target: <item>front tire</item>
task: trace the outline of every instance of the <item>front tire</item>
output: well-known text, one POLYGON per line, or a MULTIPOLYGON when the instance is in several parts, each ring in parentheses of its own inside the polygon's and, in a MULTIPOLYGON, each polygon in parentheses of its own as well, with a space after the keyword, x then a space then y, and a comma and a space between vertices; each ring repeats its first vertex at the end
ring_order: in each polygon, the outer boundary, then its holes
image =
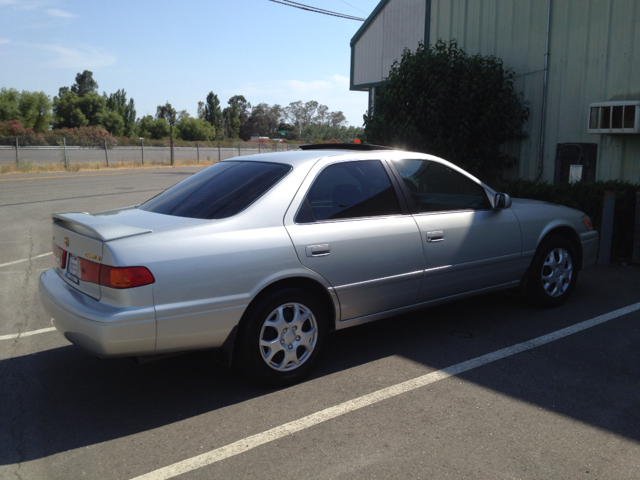
POLYGON ((316 366, 328 333, 326 308, 315 296, 302 289, 289 287, 268 295, 251 308, 241 325, 238 342, 238 359, 240 367, 244 374, 256 382, 279 386, 285 386, 298 382, 308 375, 316 366))
POLYGON ((578 275, 577 262, 578 257, 574 246, 567 238, 558 235, 554 235, 544 239, 537 251, 531 264, 528 286, 530 298, 548 308, 559 306, 566 301, 571 294, 576 284, 578 275))

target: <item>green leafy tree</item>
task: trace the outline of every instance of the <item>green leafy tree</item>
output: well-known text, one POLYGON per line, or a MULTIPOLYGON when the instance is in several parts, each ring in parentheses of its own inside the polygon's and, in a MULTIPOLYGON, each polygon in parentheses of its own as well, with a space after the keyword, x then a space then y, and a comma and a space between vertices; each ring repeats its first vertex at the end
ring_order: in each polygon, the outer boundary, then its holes
POLYGON ((278 126, 276 131, 278 138, 283 138, 287 140, 296 141, 300 139, 300 135, 297 128, 293 125, 287 123, 281 122, 278 126))
POLYGON ((156 113, 157 120, 165 120, 169 125, 169 135, 171 154, 171 165, 174 166, 174 134, 173 129, 178 119, 178 112, 173 108, 168 101, 165 105, 157 107, 157 115, 156 113))
POLYGON ((510 69, 505 70, 501 60, 493 56, 469 55, 459 48, 455 40, 448 42, 440 40, 428 49, 421 42, 414 54, 406 48, 400 61, 394 62, 387 77, 379 89, 374 112, 364 116, 366 140, 372 143, 397 146, 441 156, 480 176, 512 166, 517 160, 501 151, 500 147, 504 142, 523 137, 522 128, 529 115, 527 103, 523 103, 513 87, 514 72, 510 69))
POLYGON ((215 139, 216 135, 216 129, 207 121, 200 119, 187 117, 183 117, 177 124, 177 128, 181 139, 192 141, 206 141, 215 139))
POLYGON ((19 120, 21 124, 24 128, 31 129, 38 133, 45 133, 49 128, 49 124, 51 120, 51 112, 52 103, 49 97, 43 92, 31 92, 25 91, 19 92, 14 89, 1 88, 0 91, 0 121, 19 120))
POLYGON ((251 115, 247 122, 247 129, 251 136, 270 136, 270 108, 268 104, 262 103, 253 107, 251 115))
POLYGON ((151 139, 160 139, 169 137, 171 133, 171 129, 169 123, 163 117, 158 119, 154 120, 150 127, 149 132, 151 139))
POLYGON ((105 116, 104 121, 104 127, 109 133, 115 137, 123 136, 125 131, 125 123, 123 119, 120 114, 116 111, 111 111, 105 116))
POLYGON ((168 102, 164 105, 160 105, 157 107, 156 118, 159 119, 163 119, 167 121, 170 126, 176 126, 178 113, 168 102))
POLYGON ((20 93, 15 89, 7 89, 3 87, 0 91, 0 121, 7 122, 13 120, 19 120, 20 114, 19 107, 20 93))
POLYGON ((104 122, 109 112, 106 106, 106 102, 104 98, 96 93, 89 93, 80 98, 73 92, 67 92, 61 97, 54 97, 54 103, 53 107, 54 117, 53 128, 70 128, 86 126, 93 126, 104 127, 104 122))
MULTIPOLYGON (((130 99, 127 103, 126 93, 124 89, 120 89, 116 92, 111 94, 107 97, 106 93, 102 94, 104 99, 105 97, 106 105, 110 112, 115 112, 122 118, 124 126, 121 134, 116 136, 124 135, 128 137, 135 136, 136 122, 136 116, 135 103, 133 99, 130 99)), ((106 129, 115 135, 109 128, 106 129)))
POLYGON ((170 131, 170 127, 167 121, 163 118, 155 119, 150 115, 146 115, 137 121, 137 135, 141 137, 155 139, 160 139, 169 137, 170 131))
POLYGON ((240 129, 241 123, 238 112, 238 105, 234 104, 224 111, 229 110, 225 117, 226 121, 227 135, 228 137, 233 139, 240 138, 240 129))
POLYGON ((213 92, 209 92, 206 98, 206 102, 203 106, 203 119, 208 122, 214 127, 215 131, 219 134, 222 130, 222 112, 220 106, 220 102, 217 96, 213 92))
POLYGON ((247 124, 251 113, 251 105, 243 95, 234 95, 228 101, 228 107, 223 110, 223 115, 227 128, 227 136, 231 138, 241 138, 245 140, 249 139, 251 135, 250 129, 247 124), (236 129, 230 127, 230 122, 235 125, 235 120, 236 116, 239 123, 236 134, 236 129), (235 115, 233 112, 235 107, 235 115))
POLYGON ((86 70, 76 75, 76 82, 72 85, 70 90, 74 93, 81 97, 82 97, 89 93, 97 93, 98 89, 98 84, 93 78, 93 72, 86 70))
POLYGON ((154 123, 154 119, 151 115, 147 115, 137 120, 136 125, 136 130, 138 137, 151 138, 151 131, 154 123))

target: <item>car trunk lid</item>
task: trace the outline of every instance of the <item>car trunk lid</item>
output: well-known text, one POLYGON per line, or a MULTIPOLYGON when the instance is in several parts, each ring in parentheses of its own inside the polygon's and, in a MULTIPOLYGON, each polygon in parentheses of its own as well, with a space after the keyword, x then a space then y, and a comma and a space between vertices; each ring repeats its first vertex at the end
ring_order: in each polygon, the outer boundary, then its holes
POLYGON ((126 225, 85 213, 52 214, 53 249, 57 262, 56 271, 68 284, 82 292, 96 299, 100 300, 99 267, 102 263, 104 246, 105 242, 133 236, 151 233, 151 229, 126 225))

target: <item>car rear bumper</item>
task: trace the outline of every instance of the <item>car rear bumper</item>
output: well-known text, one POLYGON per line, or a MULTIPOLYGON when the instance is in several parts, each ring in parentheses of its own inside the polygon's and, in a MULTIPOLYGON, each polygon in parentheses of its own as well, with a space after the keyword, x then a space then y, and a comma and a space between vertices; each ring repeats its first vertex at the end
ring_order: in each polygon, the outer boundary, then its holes
POLYGON ((116 307, 96 300, 74 289, 61 279, 53 268, 41 274, 39 285, 40 297, 45 310, 51 315, 53 324, 64 337, 72 343, 97 356, 104 357, 120 357, 155 354, 156 345, 156 327, 155 310, 153 306, 141 307, 116 307))
POLYGON ((583 259, 582 264, 582 268, 593 266, 597 264, 599 244, 599 233, 594 230, 580 233, 580 239, 582 247, 582 254, 583 259))

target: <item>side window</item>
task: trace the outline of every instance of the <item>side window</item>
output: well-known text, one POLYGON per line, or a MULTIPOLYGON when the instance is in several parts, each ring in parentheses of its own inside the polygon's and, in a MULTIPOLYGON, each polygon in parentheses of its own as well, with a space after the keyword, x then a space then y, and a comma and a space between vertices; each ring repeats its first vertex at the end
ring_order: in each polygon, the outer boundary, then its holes
POLYGON ((420 212, 430 212, 456 210, 481 210, 490 208, 484 188, 472 180, 456 171, 436 162, 420 160, 403 160, 394 163, 420 212))
POLYGON ((400 214, 401 210, 397 197, 387 174, 379 160, 338 163, 325 168, 312 185, 295 219, 296 223, 308 223, 325 220, 365 217, 400 214))

